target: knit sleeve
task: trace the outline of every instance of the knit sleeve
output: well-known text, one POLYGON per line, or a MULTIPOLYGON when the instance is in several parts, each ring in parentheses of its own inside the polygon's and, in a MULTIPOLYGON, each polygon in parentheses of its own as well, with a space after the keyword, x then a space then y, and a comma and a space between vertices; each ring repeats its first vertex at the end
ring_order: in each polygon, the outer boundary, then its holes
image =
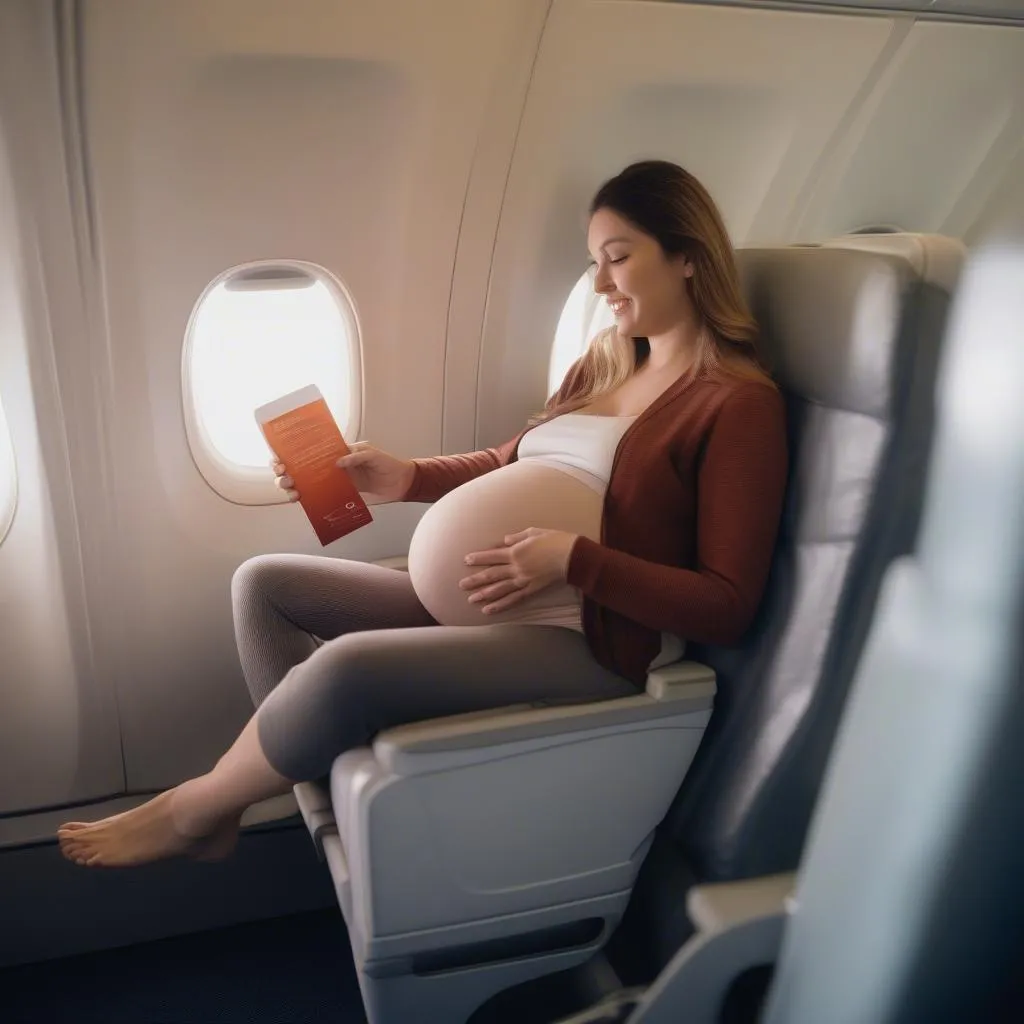
POLYGON ((778 392, 757 383, 738 388, 723 404, 712 427, 697 478, 697 566, 691 570, 657 564, 581 537, 573 546, 568 569, 568 581, 590 599, 652 629, 669 632, 698 643, 726 645, 738 642, 753 619, 766 585, 783 504, 787 473, 787 451, 784 404, 778 392))
POLYGON ((412 460, 415 468, 412 484, 402 500, 406 502, 431 502, 437 500, 457 487, 481 475, 508 464, 518 442, 518 437, 504 445, 469 453, 418 459, 412 460))

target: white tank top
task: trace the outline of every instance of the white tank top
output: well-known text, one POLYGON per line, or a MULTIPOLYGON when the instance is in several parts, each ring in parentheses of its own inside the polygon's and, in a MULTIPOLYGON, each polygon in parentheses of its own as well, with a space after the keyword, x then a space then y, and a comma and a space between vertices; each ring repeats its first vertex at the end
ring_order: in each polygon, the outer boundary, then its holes
MULTIPOLYGON (((565 472, 591 487, 603 497, 609 483, 614 459, 620 440, 638 416, 608 416, 577 413, 567 413, 540 424, 525 435, 519 445, 517 457, 520 461, 536 461, 565 472)), ((672 634, 662 633, 662 648, 649 667, 654 668, 681 658, 685 648, 683 641, 672 634)), ((568 621, 552 619, 550 624, 569 625, 568 621)))
POLYGON ((628 428, 639 417, 635 416, 607 416, 567 413, 539 425, 525 435, 519 446, 517 456, 519 460, 535 460, 567 472, 602 494, 607 488, 617 447, 628 428))

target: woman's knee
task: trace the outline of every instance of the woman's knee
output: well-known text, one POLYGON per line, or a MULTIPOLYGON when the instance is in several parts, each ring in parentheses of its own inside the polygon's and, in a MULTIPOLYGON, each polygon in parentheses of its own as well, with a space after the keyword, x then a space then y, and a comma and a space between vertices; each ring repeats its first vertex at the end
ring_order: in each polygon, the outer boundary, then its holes
POLYGON ((293 667, 275 689, 261 709, 261 713, 285 720, 300 719, 305 723, 305 730, 314 733, 324 730, 334 731, 340 728, 350 728, 364 719, 375 689, 372 657, 365 654, 366 646, 359 641, 363 634, 346 634, 322 645, 300 664, 293 667))
POLYGON ((389 643, 384 631, 371 630, 347 633, 328 641, 320 646, 301 667, 302 672, 316 677, 320 688, 330 688, 345 694, 347 699, 359 699, 360 691, 368 690, 372 692, 376 681, 387 672, 391 659, 388 654, 389 643))
POLYGON ((294 691, 293 698, 317 714, 335 721, 366 722, 375 721, 380 705, 388 705, 396 698, 396 690, 403 690, 402 680, 412 669, 408 660, 401 657, 388 634, 395 631, 360 631, 343 635, 323 644, 289 674, 281 688, 294 691))
POLYGON ((265 554, 252 557, 240 564, 233 574, 231 586, 232 601, 235 607, 253 598, 266 598, 286 588, 299 572, 299 568, 294 562, 294 557, 286 554, 265 554))

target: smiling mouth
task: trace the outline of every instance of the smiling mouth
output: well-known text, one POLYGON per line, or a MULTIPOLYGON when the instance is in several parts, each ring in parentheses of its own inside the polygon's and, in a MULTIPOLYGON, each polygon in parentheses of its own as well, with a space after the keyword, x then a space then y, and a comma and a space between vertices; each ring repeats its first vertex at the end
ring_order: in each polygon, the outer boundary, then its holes
POLYGON ((632 300, 626 299, 619 299, 617 300, 609 300, 608 304, 613 314, 618 315, 624 311, 630 304, 632 300))

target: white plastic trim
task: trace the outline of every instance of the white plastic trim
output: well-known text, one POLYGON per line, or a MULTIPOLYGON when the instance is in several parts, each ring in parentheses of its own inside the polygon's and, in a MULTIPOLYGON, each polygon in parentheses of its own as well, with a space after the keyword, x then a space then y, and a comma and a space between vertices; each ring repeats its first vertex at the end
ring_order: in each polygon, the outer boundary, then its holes
POLYGON ((322 283, 331 294, 348 332, 347 354, 351 381, 348 419, 338 425, 348 442, 357 440, 361 433, 364 390, 362 368, 362 337, 355 305, 351 295, 339 279, 318 264, 292 259, 255 261, 230 267, 208 284, 197 301, 188 320, 182 352, 182 401, 184 424, 192 458, 201 475, 213 490, 228 501, 245 505, 267 505, 287 502, 287 496, 275 486, 272 470, 239 465, 224 458, 209 438, 196 409, 192 376, 194 327, 198 315, 209 293, 232 277, 257 269, 280 268, 301 270, 322 283))
POLYGON ((18 502, 18 483, 14 451, 2 405, 0 405, 0 544, 4 540, 13 522, 18 502))

